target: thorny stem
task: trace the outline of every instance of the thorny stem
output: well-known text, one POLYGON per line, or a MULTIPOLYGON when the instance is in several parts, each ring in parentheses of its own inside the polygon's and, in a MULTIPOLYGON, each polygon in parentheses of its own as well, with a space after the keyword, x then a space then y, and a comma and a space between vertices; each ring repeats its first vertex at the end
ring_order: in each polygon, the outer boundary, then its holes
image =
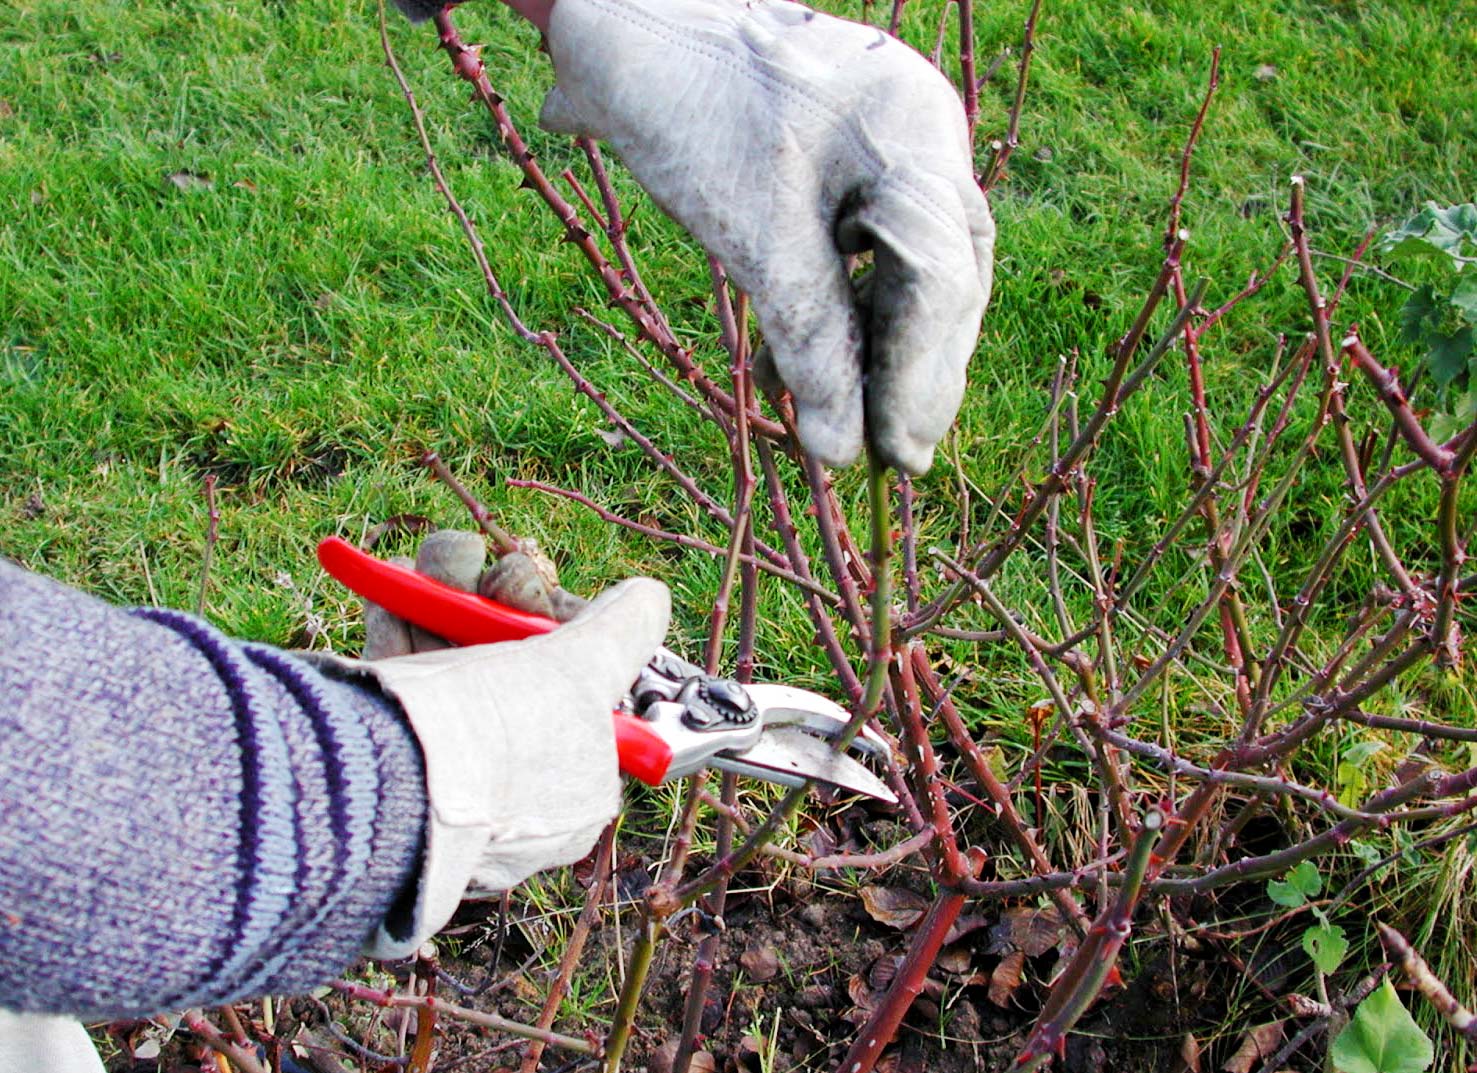
POLYGON ((604 1043, 605 1060, 604 1073, 619 1073, 621 1063, 632 1034, 638 1004, 644 992, 646 978, 650 968, 662 922, 651 913, 643 914, 641 932, 637 937, 622 983, 617 1007, 611 1019, 611 1026, 604 1043))
POLYGON ((886 1046, 892 1041, 907 1011, 922 989, 924 981, 965 901, 965 895, 957 890, 946 890, 938 894, 917 930, 910 947, 887 990, 837 1069, 838 1073, 870 1073, 886 1046))
MULTIPOLYGON (((625 518, 600 506, 588 497, 573 490, 554 486, 544 482, 509 477, 505 483, 511 487, 526 488, 572 500, 595 513, 603 520, 656 540, 668 542, 708 554, 718 558, 726 558, 728 553, 726 549, 687 534, 674 533, 625 518)), ((837 603, 836 595, 821 587, 813 578, 806 578, 755 555, 742 552, 738 553, 740 562, 771 574, 827 603, 837 603)))
POLYGON ((223 1055, 243 1073, 266 1073, 253 1051, 232 1041, 206 1019, 200 1010, 192 1009, 184 1012, 181 1019, 187 1029, 218 1054, 223 1055))
POLYGON ((1095 747, 1084 731, 1075 709, 1058 680, 1041 654, 1040 648, 1019 624, 1015 617, 984 581, 967 573, 964 567, 938 550, 933 555, 970 586, 1006 632, 1017 644, 1050 694, 1063 720, 1095 762, 1103 789, 1108 797, 1121 830, 1129 830, 1129 809, 1120 771, 1104 749, 1095 747))
POLYGON ((1156 808, 1144 814, 1123 872, 1122 884, 1113 905, 1098 918, 1053 987, 1025 1046, 1017 1059, 1016 1070, 1025 1073, 1038 1069, 1064 1049, 1066 1035, 1097 998, 1116 971, 1117 956, 1131 933, 1133 915, 1147 875, 1157 833, 1166 823, 1166 816, 1156 808))
MULTIPOLYGON (((951 698, 945 693, 928 663, 925 650, 915 646, 912 650, 916 673, 928 695, 932 697, 952 742, 977 782, 987 795, 1011 838, 1039 876, 1046 876, 1055 870, 1016 809, 1007 787, 1001 782, 961 718, 951 698)), ((1067 920, 1077 927, 1079 934, 1085 934, 1088 919, 1080 906, 1067 890, 1053 890, 1053 898, 1067 920)))
POLYGON ((965 115, 970 144, 973 144, 979 115, 979 85, 975 73, 976 68, 975 39, 973 20, 973 0, 952 0, 958 11, 959 37, 959 64, 961 85, 963 93, 965 115))
MULTIPOLYGON (((732 464, 738 489, 734 515, 739 520, 732 537, 729 557, 712 613, 707 656, 707 671, 715 674, 720 665, 728 603, 740 571, 740 552, 753 549, 752 499, 757 482, 752 469, 748 419, 754 400, 745 335, 730 297, 726 273, 715 259, 709 261, 723 338, 731 357, 730 374, 737 406, 731 448, 732 464)), ((712 974, 721 948, 721 934, 715 930, 701 938, 694 962, 678 1046, 673 1062, 674 1073, 687 1073, 695 1049, 712 974)), ((750 681, 755 626, 757 573, 751 564, 743 567, 739 632, 740 665, 737 679, 750 681)), ((732 851, 737 799, 737 776, 727 772, 722 777, 720 813, 716 833, 716 854, 722 858, 732 851)), ((721 919, 726 903, 727 882, 725 878, 705 900, 705 910, 712 918, 721 919)))
POLYGON ((997 143, 980 181, 981 188, 988 194, 1004 177, 1009 159, 1019 144, 1020 119, 1023 108, 1031 61, 1035 48, 1035 30, 1042 0, 1034 0, 1024 26, 1015 96, 1009 114, 1008 132, 1004 140, 997 143))
MULTIPOLYGON (((656 320, 619 271, 605 258, 588 229, 581 224, 578 212, 560 193, 539 168, 532 153, 514 125, 501 96, 492 88, 476 50, 464 44, 446 9, 433 16, 440 43, 450 58, 457 76, 472 84, 475 94, 490 113, 506 149, 524 174, 525 184, 536 192, 564 227, 566 240, 578 248, 601 279, 612 303, 625 311, 641 335, 653 343, 681 374, 722 412, 731 414, 736 403, 693 362, 691 352, 682 346, 663 324, 656 320)), ((783 429, 772 421, 755 414, 753 421, 756 433, 773 438, 783 438, 783 429)))
POLYGON ((914 673, 915 662, 910 651, 903 649, 895 665, 894 682, 898 713, 914 756, 909 766, 915 777, 920 797, 931 814, 930 822, 935 834, 935 858, 939 882, 946 887, 955 886, 965 873, 965 865, 955 833, 954 824, 944 795, 938 760, 923 722, 919 692, 914 673))
POLYGON ((518 551, 518 543, 513 537, 494 522, 489 511, 455 476, 436 451, 428 451, 421 457, 422 464, 431 469, 435 476, 451 490, 467 508, 483 533, 493 540, 499 556, 518 551))
POLYGON ((1426 998, 1449 1025, 1473 1044, 1477 1044, 1477 1017, 1457 1000, 1420 955, 1400 932, 1382 922, 1375 922, 1381 940, 1392 959, 1400 965, 1413 987, 1426 998))
MULTIPOLYGON (((1340 364, 1336 358, 1332 338, 1328 303, 1320 291, 1313 267, 1304 215, 1305 181, 1301 175, 1292 178, 1291 208, 1287 217, 1299 266, 1299 275, 1313 320, 1318 351, 1324 367, 1325 387, 1320 404, 1320 414, 1329 414, 1339 443, 1348 479, 1356 499, 1366 498, 1367 490, 1344 406, 1340 364)), ((1415 597, 1417 588, 1390 543, 1376 512, 1370 509, 1363 518, 1370 541, 1401 590, 1409 597, 1415 597)))
MULTIPOLYGON (((599 914, 612 875, 616 825, 613 820, 603 832, 597 845, 591 884, 582 910, 561 956, 556 975, 544 999, 536 1027, 546 1031, 551 1028, 572 980, 591 930, 599 914)), ((544 1041, 534 1040, 529 1046, 520 1067, 520 1073, 536 1073, 545 1047, 544 1041)))
MULTIPOLYGON (((1040 517, 1053 497, 1066 490, 1071 474, 1096 443, 1108 421, 1145 380, 1183 330, 1209 281, 1202 280, 1192 295, 1192 301, 1181 308, 1165 334, 1130 374, 1129 365, 1156 309, 1166 295, 1189 235, 1182 232, 1166 259, 1132 326, 1116 344, 1113 367, 1105 381, 1099 405, 1043 479, 1031 487, 1026 501, 1004 536, 993 545, 975 549, 981 560, 971 574, 988 580, 1026 539, 1032 525, 1040 517)), ((908 621, 901 632, 908 637, 925 630, 956 603, 967 586, 961 581, 957 582, 908 621)))

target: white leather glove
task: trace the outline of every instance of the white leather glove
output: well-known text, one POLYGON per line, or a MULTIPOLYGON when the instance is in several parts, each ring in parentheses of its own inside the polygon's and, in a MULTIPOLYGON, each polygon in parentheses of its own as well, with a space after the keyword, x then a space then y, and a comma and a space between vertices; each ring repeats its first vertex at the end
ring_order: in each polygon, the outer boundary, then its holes
POLYGON ((37 1014, 22 1014, 0 1009, 0 1073, 103 1073, 103 1065, 83 1025, 68 1018, 37 1014))
POLYGON ((854 460, 863 445, 863 427, 882 460, 914 475, 926 470, 961 401, 967 365, 991 287, 995 226, 972 172, 972 157, 961 105, 949 81, 916 52, 878 29, 824 15, 785 0, 556 0, 547 35, 558 83, 545 100, 540 123, 548 130, 605 139, 656 201, 723 263, 733 279, 750 294, 777 373, 794 397, 801 441, 821 461, 838 466, 854 460), (870 309, 859 308, 842 255, 875 249, 870 309))
MULTIPOLYGON (((621 789, 611 713, 665 637, 670 611, 667 587, 652 579, 635 578, 613 586, 553 633, 521 641, 427 651, 371 661, 333 660, 342 670, 371 676, 403 707, 425 757, 428 801, 427 844, 408 937, 395 938, 382 926, 365 950, 370 957, 406 957, 449 920, 470 883, 491 890, 508 889, 537 871, 573 862, 584 856, 619 809, 621 789)), ((438 533, 449 544, 459 540, 474 534, 438 533)), ((467 573, 472 581, 481 572, 479 565, 467 573)))

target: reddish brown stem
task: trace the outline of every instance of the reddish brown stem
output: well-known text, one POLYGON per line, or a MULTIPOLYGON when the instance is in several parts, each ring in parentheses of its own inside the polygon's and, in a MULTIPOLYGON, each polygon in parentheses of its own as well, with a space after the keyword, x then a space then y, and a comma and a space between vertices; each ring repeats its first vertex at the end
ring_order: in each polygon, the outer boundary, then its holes
POLYGON ((844 1059, 837 1067, 837 1073, 869 1073, 895 1036, 904 1016, 922 990, 925 978, 935 962, 946 937, 964 905, 965 896, 955 891, 945 891, 938 894, 918 928, 911 945, 886 992, 864 1026, 844 1059))

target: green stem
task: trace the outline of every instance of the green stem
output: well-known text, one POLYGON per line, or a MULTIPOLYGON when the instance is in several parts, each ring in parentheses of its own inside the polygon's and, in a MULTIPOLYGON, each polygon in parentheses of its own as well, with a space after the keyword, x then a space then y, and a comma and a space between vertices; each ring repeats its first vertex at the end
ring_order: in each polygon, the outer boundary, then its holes
POLYGON ((654 955, 661 924, 647 909, 642 933, 637 939, 622 987, 617 1008, 605 1044, 605 1059, 604 1073, 618 1073, 624 1052, 631 1037, 638 1005, 644 993, 645 983, 654 955))
POLYGON ((886 466, 869 450, 868 492, 872 545, 872 590, 870 604, 870 628, 871 646, 868 656, 868 672, 860 705, 834 747, 839 751, 847 747, 879 707, 887 681, 892 639, 890 608, 892 597, 892 537, 886 466))

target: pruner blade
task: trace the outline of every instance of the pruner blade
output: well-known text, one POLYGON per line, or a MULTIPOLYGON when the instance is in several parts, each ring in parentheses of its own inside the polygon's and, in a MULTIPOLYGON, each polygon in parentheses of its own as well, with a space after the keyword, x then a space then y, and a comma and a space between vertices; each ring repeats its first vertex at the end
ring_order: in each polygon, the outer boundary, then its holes
POLYGON ((751 748, 741 753, 719 753, 711 761, 713 767, 785 785, 799 786, 810 780, 829 785, 845 792, 865 795, 895 805, 897 797, 881 780, 859 762, 844 753, 835 751, 828 742, 794 725, 779 725, 768 728, 751 748))

